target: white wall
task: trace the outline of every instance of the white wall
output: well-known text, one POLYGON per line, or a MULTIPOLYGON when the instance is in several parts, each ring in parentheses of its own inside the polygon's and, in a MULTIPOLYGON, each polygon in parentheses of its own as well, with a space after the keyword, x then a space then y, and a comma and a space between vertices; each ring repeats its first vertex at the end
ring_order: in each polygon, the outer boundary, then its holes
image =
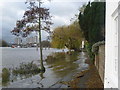
POLYGON ((106 41, 105 56, 105 77, 104 88, 118 88, 118 45, 117 41, 118 43, 117 39, 118 33, 117 34, 118 30, 117 21, 118 10, 117 12, 118 3, 116 2, 107 2, 106 5, 106 41))
MULTIPOLYGON (((119 41, 120 37, 120 2, 119 0, 118 13, 118 55, 120 52, 120 39, 119 41)), ((119 90, 120 90, 120 81, 119 83, 120 79, 120 56, 118 56, 118 78, 119 82, 118 80, 118 86, 119 90)))

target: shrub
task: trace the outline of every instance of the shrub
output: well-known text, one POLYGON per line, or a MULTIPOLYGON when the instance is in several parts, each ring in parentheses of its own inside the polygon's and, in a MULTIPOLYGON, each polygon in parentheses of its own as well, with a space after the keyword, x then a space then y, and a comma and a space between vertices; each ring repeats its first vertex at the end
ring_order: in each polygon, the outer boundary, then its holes
POLYGON ((18 67, 20 68, 13 69, 13 74, 33 74, 41 72, 40 71, 39 67, 35 64, 32 63, 34 62, 32 62, 27 64, 23 63, 18 67))
POLYGON ((7 68, 3 68, 2 71, 2 83, 7 83, 9 81, 10 77, 10 72, 7 68))
POLYGON ((88 43, 86 43, 85 47, 88 54, 91 60, 93 61, 95 56, 94 57, 94 53, 92 51, 92 44, 88 43))

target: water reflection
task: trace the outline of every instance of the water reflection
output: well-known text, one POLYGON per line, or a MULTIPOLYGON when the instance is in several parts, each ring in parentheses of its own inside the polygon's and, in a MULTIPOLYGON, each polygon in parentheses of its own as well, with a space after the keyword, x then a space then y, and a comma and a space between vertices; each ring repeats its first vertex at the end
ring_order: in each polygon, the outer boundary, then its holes
POLYGON ((55 75, 56 73, 58 77, 63 77, 72 72, 72 70, 75 70, 80 66, 76 63, 72 63, 78 60, 78 57, 79 53, 77 52, 72 52, 72 54, 71 55, 67 53, 63 52, 58 52, 60 53, 53 53, 52 55, 48 56, 47 57, 46 62, 49 66, 49 68, 50 68, 54 71, 55 75))
POLYGON ((53 86, 57 88, 60 87, 60 84, 56 85, 57 83, 58 82, 67 80, 72 78, 73 75, 81 69, 82 71, 87 64, 85 64, 86 54, 83 52, 72 52, 72 54, 68 54, 67 52, 57 52, 55 53, 54 53, 46 57, 45 61, 44 59, 44 63, 46 70, 46 72, 42 72, 38 71, 40 67, 40 61, 33 62, 31 63, 26 64, 28 65, 22 64, 21 67, 22 68, 14 69, 19 71, 14 71, 14 73, 11 73, 10 78, 10 85, 6 86, 8 87, 17 88, 21 86, 23 86, 23 88, 29 88, 27 87, 37 88, 35 87, 46 88, 53 87, 53 86), (26 70, 27 70, 27 72, 25 71, 24 73, 23 69, 26 70), (36 71, 37 69, 37 73, 36 71), (21 73, 23 74, 20 74, 21 73))
POLYGON ((41 80, 45 78, 44 75, 45 72, 40 72, 40 74, 41 80))

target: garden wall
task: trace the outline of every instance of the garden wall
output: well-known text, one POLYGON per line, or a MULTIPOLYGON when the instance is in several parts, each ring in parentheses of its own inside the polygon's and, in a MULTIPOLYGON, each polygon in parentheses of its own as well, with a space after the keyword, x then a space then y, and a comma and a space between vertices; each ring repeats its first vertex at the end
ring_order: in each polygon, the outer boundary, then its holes
POLYGON ((99 47, 98 54, 95 55, 95 65, 98 71, 102 81, 104 84, 104 78, 105 64, 105 45, 100 45, 99 47))

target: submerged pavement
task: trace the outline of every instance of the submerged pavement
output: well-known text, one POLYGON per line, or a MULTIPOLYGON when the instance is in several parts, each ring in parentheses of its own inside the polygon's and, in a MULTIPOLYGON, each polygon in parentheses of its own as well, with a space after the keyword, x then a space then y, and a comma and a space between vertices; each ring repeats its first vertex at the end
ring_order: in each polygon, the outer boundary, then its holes
MULTIPOLYGON (((33 75, 30 77, 24 76, 15 78, 17 79, 12 82, 8 82, 10 83, 6 86, 3 86, 3 88, 68 88, 68 85, 65 85, 59 82, 65 81, 69 81, 72 80, 74 76, 77 72, 82 72, 80 71, 87 70, 89 68, 88 64, 85 63, 85 62, 87 58, 87 56, 85 52, 74 53, 71 55, 69 55, 64 52, 63 54, 63 52, 61 53, 54 54, 46 58, 49 58, 45 60, 44 59, 44 64, 46 69, 45 73, 41 73, 34 75, 33 75)), ((36 61, 33 63, 37 63, 39 66, 39 62, 41 61, 36 61)))

